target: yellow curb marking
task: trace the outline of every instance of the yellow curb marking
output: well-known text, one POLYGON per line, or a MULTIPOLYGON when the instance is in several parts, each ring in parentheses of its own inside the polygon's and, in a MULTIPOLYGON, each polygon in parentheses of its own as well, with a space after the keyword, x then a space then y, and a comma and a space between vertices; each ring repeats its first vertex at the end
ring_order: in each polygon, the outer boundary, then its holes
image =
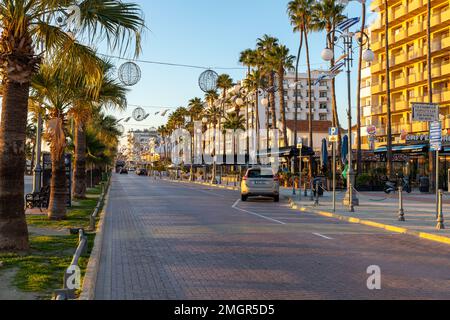
POLYGON ((402 234, 406 234, 418 237, 424 239, 440 243, 446 244, 450 244, 450 238, 445 236, 440 236, 427 233, 419 232, 412 231, 408 229, 379 223, 367 220, 363 220, 356 218, 352 217, 348 217, 324 211, 317 211, 303 207, 298 208, 294 203, 296 203, 290 198, 288 198, 291 208, 298 210, 301 212, 309 212, 317 214, 324 217, 333 218, 343 221, 346 221, 350 223, 359 224, 382 229, 396 233, 402 234))

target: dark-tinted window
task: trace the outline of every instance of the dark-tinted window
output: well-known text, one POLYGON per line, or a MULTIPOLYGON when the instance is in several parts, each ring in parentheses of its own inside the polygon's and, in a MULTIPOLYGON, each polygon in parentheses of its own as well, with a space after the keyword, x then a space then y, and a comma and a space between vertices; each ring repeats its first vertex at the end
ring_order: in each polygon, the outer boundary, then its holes
POLYGON ((273 173, 270 173, 272 172, 268 170, 264 170, 262 171, 258 169, 259 170, 253 170, 249 171, 248 176, 248 178, 254 178, 252 179, 259 178, 264 178, 273 179, 273 173))

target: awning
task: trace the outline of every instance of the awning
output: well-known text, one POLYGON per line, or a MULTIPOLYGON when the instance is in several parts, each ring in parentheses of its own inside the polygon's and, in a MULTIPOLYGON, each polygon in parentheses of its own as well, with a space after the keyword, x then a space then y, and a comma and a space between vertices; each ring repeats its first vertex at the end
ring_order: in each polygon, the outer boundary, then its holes
MULTIPOLYGON (((410 153, 419 152, 423 152, 425 147, 426 148, 429 146, 426 144, 422 144, 424 145, 413 145, 393 146, 392 149, 393 152, 412 152, 410 153)), ((373 152, 378 153, 383 153, 387 152, 387 147, 382 147, 377 149, 373 152)))

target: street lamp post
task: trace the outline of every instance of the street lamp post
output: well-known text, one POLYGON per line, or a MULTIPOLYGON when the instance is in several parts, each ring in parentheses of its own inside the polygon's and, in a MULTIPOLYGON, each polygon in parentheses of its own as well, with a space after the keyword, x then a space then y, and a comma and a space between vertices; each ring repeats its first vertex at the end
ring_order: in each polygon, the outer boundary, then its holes
POLYGON ((40 113, 38 113, 37 125, 36 136, 36 147, 35 162, 35 166, 33 174, 33 193, 41 192, 40 191, 41 187, 42 175, 41 158, 41 154, 42 126, 42 121, 43 123, 42 117, 40 113))
MULTIPOLYGON (((352 153, 353 142, 352 131, 352 107, 351 84, 351 69, 353 65, 353 42, 356 37, 359 46, 365 46, 369 44, 369 37, 363 30, 357 33, 350 32, 348 28, 343 31, 337 29, 330 31, 326 36, 333 41, 335 46, 340 47, 343 51, 344 56, 343 57, 344 62, 341 66, 337 66, 333 72, 337 71, 342 67, 346 66, 347 80, 348 108, 348 133, 349 143, 348 162, 349 168, 347 182, 347 192, 344 201, 344 205, 350 207, 350 210, 353 210, 353 207, 359 205, 359 201, 356 195, 352 191, 355 180, 355 174, 352 161, 353 156, 352 153), (343 47, 338 46, 338 43, 341 39, 343 43, 343 47), (333 34, 338 33, 338 37, 333 38, 333 34)), ((367 62, 372 62, 375 57, 369 46, 363 53, 362 59, 367 62)), ((322 58, 326 61, 331 61, 334 57, 333 51, 327 47, 327 48, 322 51, 322 58)))

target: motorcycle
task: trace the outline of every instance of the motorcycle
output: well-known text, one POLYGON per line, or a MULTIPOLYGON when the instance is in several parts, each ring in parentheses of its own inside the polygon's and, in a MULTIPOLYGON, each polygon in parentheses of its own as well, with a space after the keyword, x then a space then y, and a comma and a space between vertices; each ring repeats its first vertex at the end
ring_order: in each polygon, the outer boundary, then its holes
POLYGON ((399 183, 401 183, 403 191, 410 193, 412 192, 412 189, 409 182, 409 179, 405 177, 400 177, 397 182, 391 181, 387 181, 384 188, 384 192, 387 194, 398 191, 398 187, 399 183))

